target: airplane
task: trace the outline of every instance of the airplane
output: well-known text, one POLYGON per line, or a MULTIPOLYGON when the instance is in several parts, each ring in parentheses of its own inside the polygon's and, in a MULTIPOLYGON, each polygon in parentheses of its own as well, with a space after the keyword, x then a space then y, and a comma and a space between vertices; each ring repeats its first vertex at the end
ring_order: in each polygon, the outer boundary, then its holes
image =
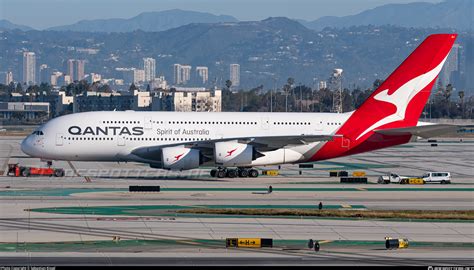
POLYGON ((453 130, 453 126, 418 122, 419 118, 428 99, 435 81, 447 58, 458 34, 434 34, 427 37, 364 102, 357 110, 344 113, 292 113, 240 112, 159 112, 113 111, 84 112, 61 116, 50 120, 24 139, 21 144, 22 151, 28 155, 46 160, 125 162, 148 163, 150 167, 177 171, 193 169, 203 166, 216 166, 211 172, 212 177, 258 177, 259 173, 254 166, 306 163, 352 155, 407 143, 414 137, 432 137, 453 130))

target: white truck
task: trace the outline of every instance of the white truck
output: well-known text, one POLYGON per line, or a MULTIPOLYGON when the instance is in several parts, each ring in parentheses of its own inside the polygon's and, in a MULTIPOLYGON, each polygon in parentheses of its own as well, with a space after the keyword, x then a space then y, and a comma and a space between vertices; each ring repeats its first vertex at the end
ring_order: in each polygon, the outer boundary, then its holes
POLYGON ((388 175, 379 176, 378 181, 379 184, 400 183, 404 183, 404 181, 408 181, 409 177, 404 176, 400 176, 394 173, 391 173, 388 175))

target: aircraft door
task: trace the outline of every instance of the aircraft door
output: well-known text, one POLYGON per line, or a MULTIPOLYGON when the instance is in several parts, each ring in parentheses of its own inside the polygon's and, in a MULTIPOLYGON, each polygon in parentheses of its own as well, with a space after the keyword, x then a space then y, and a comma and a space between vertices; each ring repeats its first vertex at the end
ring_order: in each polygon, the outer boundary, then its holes
POLYGON ((150 117, 145 117, 144 122, 144 129, 151 129, 152 127, 152 118, 150 117))
POLYGON ((120 146, 125 146, 125 137, 119 136, 117 136, 117 145, 120 146))
POLYGON ((262 117, 261 120, 261 125, 263 129, 267 130, 269 127, 269 117, 262 117))
POLYGON ((63 144, 63 134, 61 133, 57 133, 56 136, 56 146, 62 146, 63 144))

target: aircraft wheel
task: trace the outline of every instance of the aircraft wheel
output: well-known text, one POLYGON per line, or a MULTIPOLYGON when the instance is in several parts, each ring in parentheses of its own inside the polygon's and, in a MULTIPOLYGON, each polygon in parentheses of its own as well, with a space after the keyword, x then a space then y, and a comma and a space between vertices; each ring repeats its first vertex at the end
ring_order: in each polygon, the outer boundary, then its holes
POLYGON ((238 176, 238 174, 237 170, 231 169, 233 170, 228 170, 227 172, 227 176, 230 178, 234 178, 238 176))
POLYGON ((217 169, 212 169, 210 172, 211 177, 216 177, 217 171, 217 169))
POLYGON ((245 169, 240 169, 239 172, 239 177, 248 177, 249 173, 249 171, 245 169))
POLYGON ((216 174, 217 177, 220 178, 224 178, 226 176, 226 172, 223 170, 218 170, 216 174))
POLYGON ((259 174, 257 170, 253 169, 252 169, 248 171, 249 175, 249 177, 255 178, 258 177, 259 174))

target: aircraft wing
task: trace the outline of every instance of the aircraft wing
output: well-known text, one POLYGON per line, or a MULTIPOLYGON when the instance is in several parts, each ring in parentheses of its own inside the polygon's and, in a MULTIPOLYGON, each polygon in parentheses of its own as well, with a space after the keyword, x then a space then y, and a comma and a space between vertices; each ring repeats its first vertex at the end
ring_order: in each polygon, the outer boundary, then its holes
POLYGON ((329 141, 341 135, 303 135, 273 136, 245 137, 226 138, 224 139, 217 139, 202 141, 176 142, 178 143, 165 145, 140 147, 133 150, 131 154, 144 159, 159 159, 161 149, 165 147, 170 147, 182 145, 186 147, 200 149, 203 154, 211 156, 213 155, 214 144, 217 142, 230 141, 237 141, 240 143, 244 143, 252 145, 259 151, 270 151, 289 146, 303 145, 321 141, 329 141))
POLYGON ((429 138, 439 136, 448 133, 455 132, 461 129, 463 126, 454 125, 446 124, 438 124, 418 122, 420 123, 417 126, 404 128, 399 128, 387 129, 375 130, 373 131, 380 134, 389 135, 411 135, 418 136, 424 138, 429 138))

